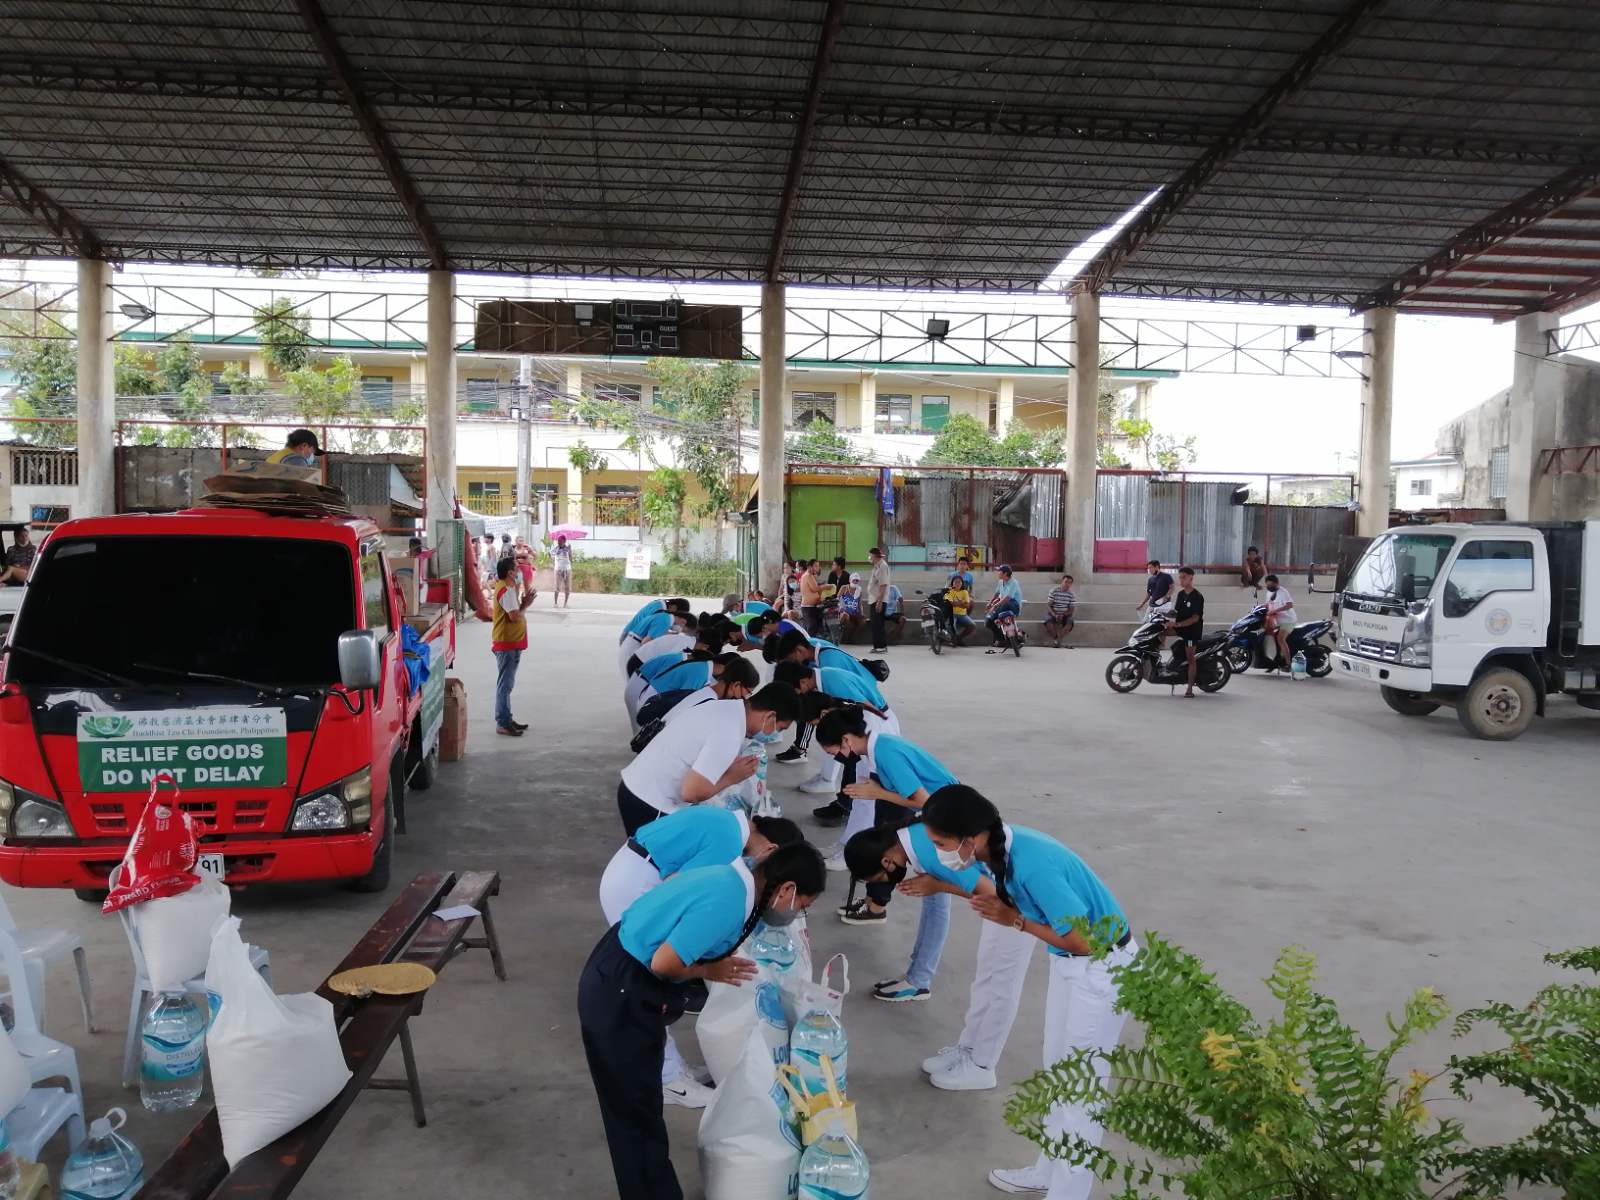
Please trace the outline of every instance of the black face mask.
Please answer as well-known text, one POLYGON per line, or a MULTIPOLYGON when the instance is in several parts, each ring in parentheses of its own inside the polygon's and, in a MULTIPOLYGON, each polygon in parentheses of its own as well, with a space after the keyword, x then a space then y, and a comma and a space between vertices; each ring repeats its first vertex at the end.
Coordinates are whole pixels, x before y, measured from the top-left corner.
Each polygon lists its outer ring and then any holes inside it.
POLYGON ((841 753, 833 756, 836 762, 847 767, 859 761, 860 756, 848 753, 841 753))
POLYGON ((887 882, 891 885, 898 886, 904 879, 908 870, 907 864, 900 864, 891 869, 887 868, 885 870, 887 882))

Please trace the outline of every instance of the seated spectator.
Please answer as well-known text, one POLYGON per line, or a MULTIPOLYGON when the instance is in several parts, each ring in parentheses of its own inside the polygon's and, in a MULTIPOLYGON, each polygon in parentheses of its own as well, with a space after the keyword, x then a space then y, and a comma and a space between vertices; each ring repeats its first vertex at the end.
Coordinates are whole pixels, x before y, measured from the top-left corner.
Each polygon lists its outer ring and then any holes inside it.
POLYGON ((1257 546, 1248 546, 1242 565, 1241 582, 1243 587, 1251 588, 1255 598, 1259 598, 1260 590, 1266 576, 1266 566, 1257 546))
POLYGON ((975 627, 975 623, 970 616, 971 598, 970 587, 964 574, 958 571, 952 574, 945 592, 945 600, 950 606, 952 616, 954 644, 958 646, 964 645, 969 634, 975 627))
POLYGON ((37 548, 31 544, 29 532, 26 528, 20 528, 15 531, 13 545, 5 552, 4 569, 0 571, 0 581, 6 586, 22 586, 26 581, 27 576, 35 557, 37 548))
POLYGON ((865 620, 860 574, 851 574, 848 582, 842 587, 838 595, 839 633, 838 641, 842 644, 848 643, 857 630, 861 627, 865 620))
POLYGON ((1062 648, 1062 638, 1071 633, 1075 625, 1074 619, 1076 600, 1073 590, 1073 576, 1065 575, 1059 586, 1051 591, 1047 600, 1047 609, 1044 632, 1055 648, 1062 648))

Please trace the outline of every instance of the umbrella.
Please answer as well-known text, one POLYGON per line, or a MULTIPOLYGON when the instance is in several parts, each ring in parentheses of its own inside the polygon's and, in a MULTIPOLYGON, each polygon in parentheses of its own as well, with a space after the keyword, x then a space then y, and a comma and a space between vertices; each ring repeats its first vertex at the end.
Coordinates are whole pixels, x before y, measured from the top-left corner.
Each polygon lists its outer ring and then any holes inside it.
POLYGON ((552 527, 549 531, 547 536, 552 541, 559 537, 564 536, 569 542, 584 539, 589 536, 587 530, 580 526, 568 524, 562 524, 552 527))

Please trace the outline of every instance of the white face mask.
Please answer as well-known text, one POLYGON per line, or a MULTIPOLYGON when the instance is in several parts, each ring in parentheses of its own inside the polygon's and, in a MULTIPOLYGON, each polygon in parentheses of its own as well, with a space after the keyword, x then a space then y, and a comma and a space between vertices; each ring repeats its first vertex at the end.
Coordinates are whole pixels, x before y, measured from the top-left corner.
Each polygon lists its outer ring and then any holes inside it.
POLYGON ((936 854, 940 865, 950 870, 960 871, 968 868, 973 864, 974 858, 963 857, 959 842, 957 847, 953 849, 936 848, 936 854))

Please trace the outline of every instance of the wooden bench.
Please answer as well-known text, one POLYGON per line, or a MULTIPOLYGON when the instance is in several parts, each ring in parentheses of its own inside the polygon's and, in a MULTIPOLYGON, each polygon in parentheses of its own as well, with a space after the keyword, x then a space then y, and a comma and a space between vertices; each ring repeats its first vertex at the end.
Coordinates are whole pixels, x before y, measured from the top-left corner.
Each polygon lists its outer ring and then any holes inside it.
MULTIPOLYGON (((332 1003, 351 1080, 330 1104, 301 1125, 229 1169, 223 1154, 218 1115, 213 1108, 150 1176, 139 1193, 141 1200, 272 1200, 290 1194, 363 1089, 407 1090, 418 1127, 426 1125, 421 1088, 409 1030, 409 1019, 421 1010, 427 993, 396 997, 376 996, 361 1001, 330 990, 325 982, 317 992, 332 1003), (395 1040, 400 1042, 405 1069, 405 1079, 373 1079, 376 1069, 395 1040)), ((498 979, 507 978, 488 902, 499 893, 500 879, 496 872, 425 873, 412 880, 330 975, 358 967, 398 961, 417 962, 439 971, 467 949, 487 949, 498 979), (445 921, 433 914, 460 904, 476 908, 483 936, 467 937, 474 917, 445 921)))

